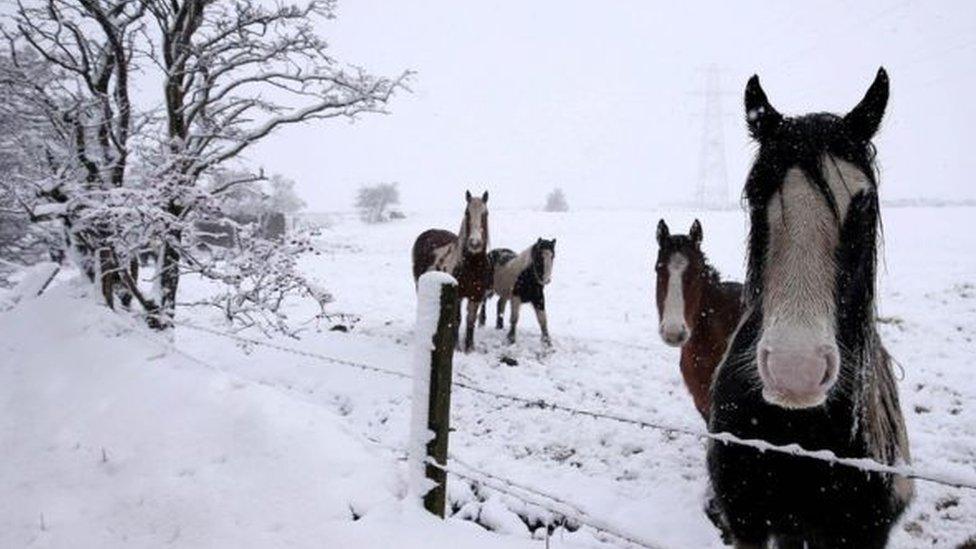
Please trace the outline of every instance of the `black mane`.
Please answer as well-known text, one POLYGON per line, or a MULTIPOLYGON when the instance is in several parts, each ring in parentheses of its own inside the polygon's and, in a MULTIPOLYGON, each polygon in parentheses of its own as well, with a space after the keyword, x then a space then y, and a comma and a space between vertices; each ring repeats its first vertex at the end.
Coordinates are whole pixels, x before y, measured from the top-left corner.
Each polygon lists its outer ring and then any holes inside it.
POLYGON ((536 241, 531 248, 531 257, 532 263, 530 267, 538 281, 542 281, 544 265, 542 254, 546 250, 551 251, 555 256, 555 240, 546 240, 541 238, 536 241))

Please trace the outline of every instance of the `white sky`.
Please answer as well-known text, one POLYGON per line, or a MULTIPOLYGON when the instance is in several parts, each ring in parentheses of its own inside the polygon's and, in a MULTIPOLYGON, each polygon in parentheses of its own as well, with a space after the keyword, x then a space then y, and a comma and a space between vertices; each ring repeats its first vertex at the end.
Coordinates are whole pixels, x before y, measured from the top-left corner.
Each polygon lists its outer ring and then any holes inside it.
POLYGON ((355 123, 327 122, 284 130, 250 153, 251 160, 299 181, 299 191, 314 210, 349 209, 356 186, 367 181, 399 181, 406 209, 451 208, 460 203, 465 188, 490 190, 494 207, 538 206, 552 186, 563 186, 572 207, 643 208, 692 198, 697 178, 703 119, 703 65, 717 62, 723 69, 726 155, 730 193, 737 198, 753 152, 742 122, 741 94, 748 76, 757 72, 772 102, 781 112, 848 111, 861 98, 881 64, 892 78, 892 100, 878 141, 883 198, 976 198, 976 158, 969 145, 976 120, 973 62, 976 57, 976 2, 870 1, 767 2, 581 2, 546 0, 493 2, 341 0, 338 19, 322 27, 338 58, 390 75, 408 67, 417 70, 412 94, 403 93, 391 103, 392 115, 364 117, 355 123))

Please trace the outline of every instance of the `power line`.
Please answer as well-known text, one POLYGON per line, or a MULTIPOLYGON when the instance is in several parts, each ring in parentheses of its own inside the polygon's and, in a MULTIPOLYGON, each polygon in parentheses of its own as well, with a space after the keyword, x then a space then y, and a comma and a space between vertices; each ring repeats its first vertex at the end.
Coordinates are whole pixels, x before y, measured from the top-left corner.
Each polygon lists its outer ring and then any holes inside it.
POLYGON ((705 79, 705 106, 699 164, 699 169, 695 200, 699 208, 720 207, 728 206, 729 198, 725 151, 720 74, 718 65, 712 64, 706 68, 705 79))

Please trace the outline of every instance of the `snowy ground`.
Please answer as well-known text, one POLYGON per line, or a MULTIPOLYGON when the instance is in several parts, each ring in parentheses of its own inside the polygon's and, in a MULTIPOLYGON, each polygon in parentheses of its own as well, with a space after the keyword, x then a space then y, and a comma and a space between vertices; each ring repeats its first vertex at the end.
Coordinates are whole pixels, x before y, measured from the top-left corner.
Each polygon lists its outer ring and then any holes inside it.
MULTIPOLYGON (((57 544, 58 513, 72 521, 71 532, 81 534, 85 520, 105 528, 86 537, 100 545, 141 535, 148 545, 175 536, 185 546, 201 545, 203 540, 310 545, 329 537, 331 521, 342 522, 353 546, 383 546, 366 519, 392 521, 393 528, 434 539, 429 522, 402 507, 402 467, 385 448, 407 446, 410 382, 233 341, 183 328, 177 330, 175 346, 220 371, 213 372, 172 351, 165 353, 134 331, 118 339, 88 313, 76 312, 49 326, 44 315, 58 315, 41 300, 0 316, 5 340, 0 362, 3 438, 14 437, 17 455, 0 469, 0 488, 16 497, 0 499, 0 545, 57 544), (129 393, 123 367, 104 357, 83 355, 93 337, 127 347, 145 368, 152 391, 129 393), (146 476, 166 479, 164 496, 140 500, 146 476), (39 334, 58 340, 48 349, 29 345, 39 334), (243 460, 230 467, 206 461, 239 455, 243 460), (365 519, 352 523, 349 505, 364 507, 365 519), (237 500, 265 493, 253 507, 237 500), (181 462, 194 464, 187 480, 181 462), (80 460, 91 470, 72 472, 80 460), (77 370, 64 368, 84 356, 77 370), (150 455, 152 463, 131 464, 150 455), (351 457, 334 455, 350 447, 351 457)), ((685 230, 694 216, 685 212, 578 212, 563 214, 492 211, 492 245, 523 249, 540 236, 558 237, 553 283, 546 292, 555 350, 544 353, 530 308, 523 311, 519 343, 511 349, 493 328, 478 330, 476 353, 455 356, 455 377, 495 390, 696 428, 701 424, 677 373, 677 352, 657 340, 652 295, 653 227, 663 214, 675 232, 685 230), (517 359, 517 366, 502 364, 502 357, 517 359)), ((704 444, 699 440, 512 404, 458 390, 453 393, 452 453, 474 467, 553 493, 622 530, 670 547, 717 547, 721 541, 700 510, 705 485, 704 444)), ((976 347, 976 236, 966 229, 976 208, 906 208, 885 210, 885 261, 880 297, 883 338, 904 369, 901 390, 916 464, 954 470, 976 468, 976 389, 968 363, 976 347)), ((331 310, 362 316, 352 332, 310 332, 301 340, 276 343, 409 373, 415 300, 408 253, 414 236, 428 227, 456 229, 461 211, 426 214, 383 226, 366 226, 343 217, 320 237, 321 255, 307 257, 303 266, 337 295, 331 310)), ((893 547, 954 547, 976 536, 976 494, 919 482, 918 497, 894 535, 893 547)), ((445 537, 510 543, 531 535, 505 507, 525 512, 513 502, 484 490, 477 494, 452 477, 450 491, 458 512, 511 536, 476 538, 445 533, 445 537)), ((745 220, 741 211, 702 213, 706 252, 725 276, 741 279, 745 220)), ((600 545, 591 530, 557 534, 554 547, 600 545)), ((223 329, 208 313, 186 313, 182 319, 223 329)))

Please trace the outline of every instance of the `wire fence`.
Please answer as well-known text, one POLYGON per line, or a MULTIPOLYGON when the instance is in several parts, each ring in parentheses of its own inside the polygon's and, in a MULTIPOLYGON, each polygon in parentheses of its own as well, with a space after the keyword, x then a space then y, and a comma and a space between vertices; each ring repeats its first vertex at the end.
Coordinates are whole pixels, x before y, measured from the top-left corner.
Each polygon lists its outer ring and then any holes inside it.
MULTIPOLYGON (((780 445, 759 439, 744 439, 727 432, 712 433, 685 426, 668 424, 664 422, 628 417, 621 414, 578 408, 543 399, 511 394, 484 388, 467 381, 455 380, 452 386, 480 395, 517 404, 527 408, 557 411, 573 415, 614 422, 658 431, 668 434, 677 434, 727 444, 733 444, 751 448, 759 452, 774 452, 792 456, 813 459, 840 466, 854 468, 864 472, 897 475, 950 487, 976 491, 976 475, 953 474, 945 471, 926 470, 916 466, 904 465, 890 465, 867 458, 848 458, 836 456, 833 452, 825 450, 815 451, 805 449, 797 444, 780 445)), ((405 379, 412 379, 411 375, 395 370, 337 358, 221 331, 177 320, 179 326, 242 342, 270 348, 295 355, 405 379)))
POLYGON ((658 542, 636 534, 624 532, 607 521, 591 515, 577 506, 562 499, 542 491, 469 466, 452 454, 449 464, 442 465, 428 459, 427 463, 457 477, 486 486, 494 490, 574 521, 631 545, 651 549, 664 549, 665 546, 658 542), (450 462, 460 464, 462 468, 454 467, 450 462))
MULTIPOLYGON (((664 545, 637 535, 622 531, 607 521, 596 517, 559 497, 529 486, 480 470, 451 454, 448 460, 461 466, 461 468, 427 459, 426 463, 464 480, 484 486, 528 504, 545 510, 555 516, 564 518, 586 526, 603 535, 608 536, 632 546, 648 549, 665 549, 664 545)), ((183 322, 177 320, 176 325, 242 342, 251 343, 293 354, 337 364, 356 367, 368 371, 404 378, 412 377, 401 372, 362 364, 274 344, 183 322)), ((183 350, 161 337, 143 330, 136 330, 137 335, 162 348, 210 370, 223 371, 220 367, 183 350)), ((374 437, 363 435, 371 444, 395 454, 401 460, 407 459, 407 450, 385 444, 374 437)), ((119 324, 120 329, 130 328, 119 324)))

